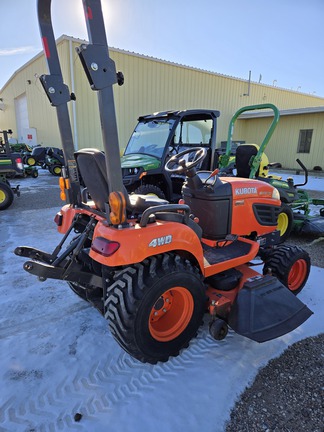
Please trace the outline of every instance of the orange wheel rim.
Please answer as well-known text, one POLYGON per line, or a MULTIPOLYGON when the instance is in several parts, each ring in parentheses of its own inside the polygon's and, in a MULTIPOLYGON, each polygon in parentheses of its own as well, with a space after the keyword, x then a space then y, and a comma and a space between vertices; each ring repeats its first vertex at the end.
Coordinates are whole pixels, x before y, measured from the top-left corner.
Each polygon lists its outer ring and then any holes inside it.
POLYGON ((182 287, 175 287, 163 293, 163 294, 155 303, 150 313, 149 320, 149 330, 152 337, 161 342, 167 342, 172 340, 179 336, 185 329, 189 323, 193 313, 194 305, 194 301, 190 292, 186 289, 182 287))
POLYGON ((305 260, 301 259, 299 259, 292 266, 288 276, 288 286, 291 291, 294 291, 298 290, 304 281, 307 273, 307 264, 305 260))

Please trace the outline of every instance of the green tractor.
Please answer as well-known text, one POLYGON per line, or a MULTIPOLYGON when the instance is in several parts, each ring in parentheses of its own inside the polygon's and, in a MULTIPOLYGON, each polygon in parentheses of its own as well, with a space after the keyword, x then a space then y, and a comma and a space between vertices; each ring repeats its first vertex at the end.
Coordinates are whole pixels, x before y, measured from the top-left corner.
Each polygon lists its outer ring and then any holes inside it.
POLYGON ((20 196, 19 185, 14 188, 12 188, 9 182, 8 178, 13 177, 16 175, 22 175, 24 169, 21 157, 17 155, 12 154, 10 148, 8 140, 8 133, 10 132, 5 130, 0 132, 2 136, 0 139, 0 211, 8 208, 12 204, 14 199, 14 195, 20 196))
POLYGON ((228 136, 225 153, 219 159, 219 167, 221 171, 228 170, 229 165, 233 162, 231 154, 232 142, 235 121, 243 112, 254 110, 270 109, 274 112, 274 117, 266 134, 260 146, 256 144, 243 144, 237 147, 236 151, 235 160, 236 175, 239 177, 263 180, 275 187, 279 191, 282 204, 280 213, 278 219, 278 226, 281 236, 281 241, 285 241, 292 231, 320 236, 324 235, 324 207, 320 208, 319 215, 315 216, 311 215, 311 210, 312 206, 324 206, 324 199, 311 199, 307 191, 299 188, 306 185, 308 180, 308 170, 299 159, 296 160, 305 174, 305 181, 301 184, 295 184, 291 176, 285 180, 278 176, 269 174, 269 168, 281 168, 281 163, 270 163, 264 152, 267 145, 279 121, 279 111, 277 107, 272 104, 261 104, 243 107, 234 114, 230 122, 228 132, 228 136))

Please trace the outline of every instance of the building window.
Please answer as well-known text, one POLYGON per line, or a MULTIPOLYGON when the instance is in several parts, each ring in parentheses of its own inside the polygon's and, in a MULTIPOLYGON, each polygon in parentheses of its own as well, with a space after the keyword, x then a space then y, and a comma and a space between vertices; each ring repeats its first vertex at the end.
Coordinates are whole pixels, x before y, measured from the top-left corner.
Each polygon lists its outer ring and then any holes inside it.
POLYGON ((305 130, 300 130, 299 137, 298 148, 297 152, 300 153, 310 153, 311 142, 312 138, 313 129, 309 129, 305 130))

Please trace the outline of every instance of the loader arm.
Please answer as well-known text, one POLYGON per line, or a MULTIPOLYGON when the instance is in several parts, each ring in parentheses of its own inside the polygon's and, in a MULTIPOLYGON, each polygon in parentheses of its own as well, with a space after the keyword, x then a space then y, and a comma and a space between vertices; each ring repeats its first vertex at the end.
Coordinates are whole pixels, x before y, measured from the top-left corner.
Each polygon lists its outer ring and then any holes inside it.
POLYGON ((221 168, 225 168, 228 163, 231 151, 231 147, 235 121, 243 113, 247 111, 269 109, 273 110, 274 117, 268 130, 264 138, 256 155, 255 155, 251 164, 251 168, 249 178, 254 178, 259 167, 262 155, 277 125, 280 116, 278 108, 272 104, 258 104, 256 105, 246 106, 239 109, 233 116, 230 122, 228 131, 228 135, 225 154, 221 157, 220 166, 221 168))
POLYGON ((51 0, 38 0, 37 9, 40 30, 44 52, 47 63, 49 74, 40 76, 41 83, 51 103, 56 109, 59 128, 66 166, 63 175, 68 181, 66 190, 68 203, 75 205, 81 205, 81 196, 80 185, 76 163, 74 156, 74 146, 72 132, 67 103, 73 98, 69 91, 68 86, 64 83, 54 36, 51 15, 51 0))

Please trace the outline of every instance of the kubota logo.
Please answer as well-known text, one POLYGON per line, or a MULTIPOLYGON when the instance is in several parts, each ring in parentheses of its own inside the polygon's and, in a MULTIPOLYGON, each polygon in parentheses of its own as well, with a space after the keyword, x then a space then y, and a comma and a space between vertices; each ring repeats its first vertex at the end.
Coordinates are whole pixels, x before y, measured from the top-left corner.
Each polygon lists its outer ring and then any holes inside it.
POLYGON ((249 188, 236 188, 235 191, 235 195, 244 195, 253 194, 257 194, 257 190, 256 187, 251 187, 249 188))
POLYGON ((172 241, 172 235, 167 235, 165 236, 153 239, 149 244, 149 247, 154 247, 154 248, 158 246, 162 246, 168 244, 170 244, 172 241))

